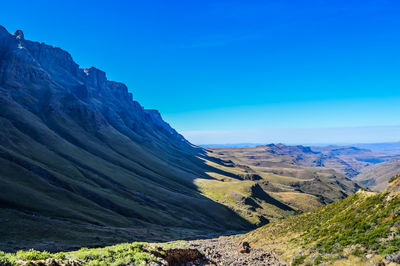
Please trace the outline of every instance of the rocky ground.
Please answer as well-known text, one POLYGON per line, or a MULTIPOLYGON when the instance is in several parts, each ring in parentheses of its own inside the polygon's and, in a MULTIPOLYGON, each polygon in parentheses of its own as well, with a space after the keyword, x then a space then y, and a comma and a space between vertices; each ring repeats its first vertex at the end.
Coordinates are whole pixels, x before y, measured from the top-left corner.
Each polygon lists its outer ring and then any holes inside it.
POLYGON ((198 250, 201 252, 201 256, 195 260, 190 262, 182 263, 177 262, 175 265, 227 265, 286 265, 285 263, 281 262, 273 252, 260 249, 253 249, 245 242, 240 242, 234 238, 230 237, 222 237, 217 239, 210 239, 190 241, 188 244, 189 248, 193 250, 198 250))

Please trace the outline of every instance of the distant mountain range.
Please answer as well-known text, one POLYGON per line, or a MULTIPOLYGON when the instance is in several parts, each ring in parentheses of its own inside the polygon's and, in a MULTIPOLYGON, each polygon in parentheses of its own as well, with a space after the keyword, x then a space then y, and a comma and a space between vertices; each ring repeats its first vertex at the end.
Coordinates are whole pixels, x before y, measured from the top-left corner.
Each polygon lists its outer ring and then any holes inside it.
POLYGON ((351 146, 338 146, 334 145, 326 146, 307 146, 299 145, 293 146, 281 144, 268 144, 266 145, 258 145, 254 147, 242 147, 244 151, 250 151, 253 149, 258 148, 263 149, 263 157, 253 157, 253 162, 259 165, 262 164, 262 159, 266 156, 273 157, 280 156, 281 160, 300 166, 311 167, 324 167, 334 169, 350 178, 354 177, 367 167, 399 157, 396 155, 375 152, 368 149, 351 146))
MULTIPOLYGON (((371 150, 371 151, 381 153, 393 155, 400 155, 400 142, 387 142, 385 143, 365 143, 343 144, 322 144, 324 143, 318 144, 310 144, 304 143, 300 145, 319 148, 328 147, 354 147, 371 150)), ((255 147, 261 145, 268 145, 268 143, 233 143, 229 144, 201 144, 197 146, 207 148, 232 148, 251 147, 255 147)), ((285 144, 290 146, 291 144, 285 144)))

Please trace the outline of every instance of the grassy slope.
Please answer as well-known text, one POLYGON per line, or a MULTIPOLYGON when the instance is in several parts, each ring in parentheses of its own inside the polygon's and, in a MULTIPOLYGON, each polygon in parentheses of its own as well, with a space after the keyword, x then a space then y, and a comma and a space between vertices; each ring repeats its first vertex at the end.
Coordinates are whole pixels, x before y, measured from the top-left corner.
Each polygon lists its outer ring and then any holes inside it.
POLYGON ((320 167, 303 167, 289 162, 290 158, 276 155, 265 155, 261 147, 255 148, 245 148, 219 149, 209 150, 208 154, 210 158, 203 160, 208 165, 213 167, 214 171, 205 172, 214 179, 197 178, 195 183, 203 195, 229 207, 248 221, 254 224, 261 225, 266 222, 284 218, 297 213, 310 210, 340 199, 352 194, 356 190, 356 186, 342 175, 333 170, 320 167), (254 165, 256 161, 264 165, 254 165), (215 172, 216 168, 224 173, 215 172))
MULTIPOLYGON (((216 149, 212 150, 214 156, 227 160, 232 160, 238 169, 242 166, 251 167, 250 171, 243 167, 241 171, 253 172, 269 183, 269 191, 282 192, 295 191, 315 195, 322 196, 326 203, 341 199, 353 193, 357 190, 357 186, 343 175, 334 170, 323 167, 313 167, 303 166, 304 161, 313 159, 313 157, 306 159, 309 154, 299 152, 293 155, 287 154, 272 153, 267 146, 260 146, 252 148, 216 149), (299 160, 296 158, 304 158, 299 160)), ((289 146, 284 146, 283 150, 292 148, 289 146)))
POLYGON ((400 251, 400 197, 399 193, 379 193, 360 191, 350 197, 317 209, 270 224, 248 233, 244 238, 254 246, 275 250, 283 259, 296 263, 300 262, 317 264, 326 261, 349 265, 364 264, 366 254, 374 254, 373 260, 382 260, 384 255, 400 251))

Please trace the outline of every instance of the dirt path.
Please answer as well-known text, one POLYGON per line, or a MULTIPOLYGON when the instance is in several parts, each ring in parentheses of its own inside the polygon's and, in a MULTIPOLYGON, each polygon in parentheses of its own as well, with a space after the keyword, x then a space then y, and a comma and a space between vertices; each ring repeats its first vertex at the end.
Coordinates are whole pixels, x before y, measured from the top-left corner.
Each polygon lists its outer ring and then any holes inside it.
POLYGON ((261 249, 254 249, 250 247, 249 252, 245 253, 237 239, 230 237, 223 237, 216 239, 210 239, 190 241, 189 246, 190 248, 197 249, 204 254, 205 258, 186 264, 187 265, 287 265, 281 262, 276 255, 272 252, 261 249))

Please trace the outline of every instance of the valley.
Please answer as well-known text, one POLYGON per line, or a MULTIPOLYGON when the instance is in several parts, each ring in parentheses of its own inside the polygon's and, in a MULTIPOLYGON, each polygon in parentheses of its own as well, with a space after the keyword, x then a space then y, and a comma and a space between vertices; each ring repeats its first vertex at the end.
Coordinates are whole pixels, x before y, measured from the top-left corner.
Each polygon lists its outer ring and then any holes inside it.
POLYGON ((267 264, 276 265, 349 261, 362 264, 367 253, 377 261, 389 260, 394 253, 399 251, 399 155, 398 148, 386 145, 316 146, 269 144, 250 147, 200 147, 192 144, 166 122, 157 110, 146 109, 135 100, 125 84, 109 80, 103 71, 94 67, 81 68, 67 51, 39 42, 27 40, 20 29, 13 34, 0 27, 0 265, 130 265, 142 263, 153 265, 176 265, 182 263, 197 265, 248 265, 267 264))
POLYGON ((41 252, 32 250, 24 252, 20 251, 15 254, 0 252, 0 261, 5 265, 24 264, 28 261, 34 265, 89 265, 93 264, 120 265, 126 265, 133 261, 138 264, 143 263, 147 265, 307 265, 311 264, 316 265, 364 265, 370 263, 385 265, 396 265, 400 262, 400 258, 397 254, 400 249, 400 216, 399 211, 400 205, 399 182, 398 178, 391 184, 388 192, 370 192, 361 190, 349 197, 305 213, 268 224, 248 233, 203 240, 185 241, 179 241, 164 243, 139 243, 121 244, 105 248, 89 249, 85 248, 77 251, 56 253, 41 252))

